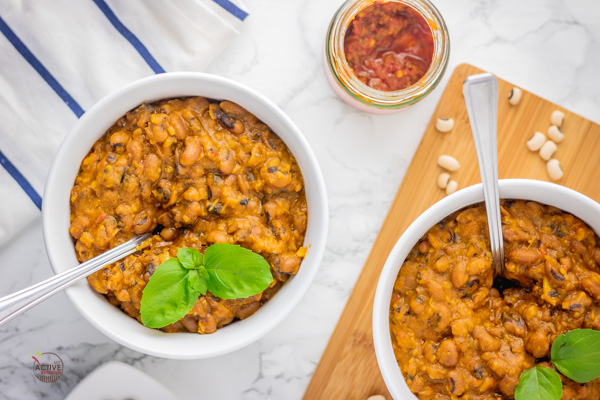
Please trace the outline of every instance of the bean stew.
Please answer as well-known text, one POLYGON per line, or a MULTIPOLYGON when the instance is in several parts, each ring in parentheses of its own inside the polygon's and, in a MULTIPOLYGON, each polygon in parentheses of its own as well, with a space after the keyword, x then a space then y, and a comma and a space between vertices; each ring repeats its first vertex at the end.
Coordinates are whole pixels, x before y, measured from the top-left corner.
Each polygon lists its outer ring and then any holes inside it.
MULTIPOLYGON (((449 216, 430 229, 411 250, 401 268, 394 286, 390 307, 390 329, 395 356, 410 390, 420 399, 486 399, 513 398, 521 373, 535 365, 554 368, 549 361, 551 345, 558 335, 577 328, 600 329, 600 239, 582 220, 553 207, 522 200, 503 200, 501 204, 505 255, 505 277, 494 277, 485 209, 482 203, 468 207, 449 216)), ((580 384, 560 374, 563 385, 563 399, 600 399, 600 379, 580 384)))

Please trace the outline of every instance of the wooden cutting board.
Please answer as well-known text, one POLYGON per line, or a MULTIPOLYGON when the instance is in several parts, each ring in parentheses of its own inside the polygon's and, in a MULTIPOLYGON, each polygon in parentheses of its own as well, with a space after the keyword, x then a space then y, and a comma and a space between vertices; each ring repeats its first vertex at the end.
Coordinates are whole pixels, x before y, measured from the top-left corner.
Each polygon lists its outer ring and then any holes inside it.
MULTIPOLYGON (((305 393, 304 399, 351 399, 366 400, 370 395, 380 394, 391 400, 378 368, 373 345, 371 324, 373 300, 379 276, 389 252, 403 232, 418 215, 446 194, 436 186, 437 176, 443 171, 436 165, 439 155, 448 154, 458 159, 461 165, 459 170, 451 174, 461 188, 480 182, 475 150, 462 92, 462 83, 466 77, 484 71, 463 63, 456 68, 427 127, 421 142, 409 167, 352 293, 305 393), (438 117, 454 118, 456 127, 449 133, 440 133, 434 128, 438 117)), ((499 178, 528 178, 550 181, 546 169, 546 163, 536 154, 527 149, 526 142, 535 131, 546 132, 550 124, 550 115, 555 109, 565 112, 563 127, 565 138, 559 145, 555 157, 559 159, 564 171, 564 177, 556 183, 572 188, 600 202, 600 126, 565 109, 523 90, 521 101, 517 106, 509 105, 507 98, 514 85, 499 79, 498 124, 498 144, 499 178)))

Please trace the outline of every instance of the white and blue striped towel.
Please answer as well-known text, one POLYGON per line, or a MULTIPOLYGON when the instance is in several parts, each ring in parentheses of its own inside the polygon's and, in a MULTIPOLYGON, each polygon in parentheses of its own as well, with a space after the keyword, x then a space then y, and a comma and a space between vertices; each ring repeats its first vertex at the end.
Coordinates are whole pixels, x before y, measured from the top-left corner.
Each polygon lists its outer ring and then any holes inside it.
POLYGON ((249 15, 240 0, 76 0, 0 0, 0 246, 40 215, 44 183, 54 154, 62 140, 79 117, 101 97, 138 78, 167 71, 199 71, 206 67, 235 36, 241 23, 249 15))

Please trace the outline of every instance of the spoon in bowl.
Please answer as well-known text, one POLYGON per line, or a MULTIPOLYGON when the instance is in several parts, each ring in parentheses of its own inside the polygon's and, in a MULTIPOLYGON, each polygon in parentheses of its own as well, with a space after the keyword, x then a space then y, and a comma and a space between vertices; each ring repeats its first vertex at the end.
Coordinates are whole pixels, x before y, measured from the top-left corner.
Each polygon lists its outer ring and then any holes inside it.
POLYGON ((501 276, 504 269, 504 254, 498 182, 497 143, 497 108, 498 90, 496 77, 489 72, 467 77, 463 84, 463 92, 473 135, 484 193, 484 197, 488 222, 490 243, 495 271, 495 276, 501 276))
POLYGON ((124 243, 68 270, 38 283, 9 295, 0 298, 0 327, 22 313, 76 282, 80 279, 89 275, 99 270, 105 266, 117 261, 135 252, 144 246, 144 242, 152 236, 151 232, 135 237, 124 243))

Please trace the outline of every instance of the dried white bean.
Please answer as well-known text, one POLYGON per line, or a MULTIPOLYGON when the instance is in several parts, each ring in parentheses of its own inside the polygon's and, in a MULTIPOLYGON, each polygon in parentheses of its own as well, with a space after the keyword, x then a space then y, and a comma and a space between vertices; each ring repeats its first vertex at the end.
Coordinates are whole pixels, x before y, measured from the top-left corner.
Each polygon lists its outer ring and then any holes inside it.
POLYGON ((546 141, 546 137, 543 133, 539 132, 535 132, 533 136, 527 141, 527 146, 530 151, 538 151, 546 141))
POLYGON ((448 173, 444 172, 439 175, 437 180, 437 184, 440 189, 444 189, 447 187, 448 183, 450 180, 450 176, 448 173))
POLYGON ((458 186, 458 184, 456 181, 452 180, 450 180, 447 185, 445 191, 447 195, 449 195, 453 193, 457 190, 458 186))
POLYGON ((441 155, 438 159, 438 165, 443 168, 447 170, 452 172, 458 170, 460 166, 459 162, 453 157, 448 155, 441 155))
POLYGON ((548 132, 548 137, 556 143, 560 143, 564 138, 564 133, 560 131, 560 129, 555 125, 551 125, 548 129, 547 134, 548 132))
POLYGON ((555 181, 561 179, 563 175, 563 172, 560 164, 558 159, 552 159, 548 161, 547 166, 547 171, 550 178, 555 181))
POLYGON ((539 150, 539 154, 542 159, 546 161, 550 160, 556 151, 557 149, 557 145, 551 140, 547 140, 539 150))
POLYGON ((558 110, 555 110, 551 115, 550 121, 552 125, 557 125, 555 126, 561 127, 564 121, 564 117, 565 117, 564 113, 558 110))
POLYGON ((508 100, 511 105, 517 105, 520 101, 522 93, 521 89, 517 88, 518 87, 513 87, 508 97, 508 100))
POLYGON ((448 132, 452 130, 454 126, 454 120, 451 118, 438 118, 436 124, 436 129, 440 132, 448 132))
POLYGON ((373 395, 366 399, 369 400, 386 400, 384 396, 382 395, 373 395))

